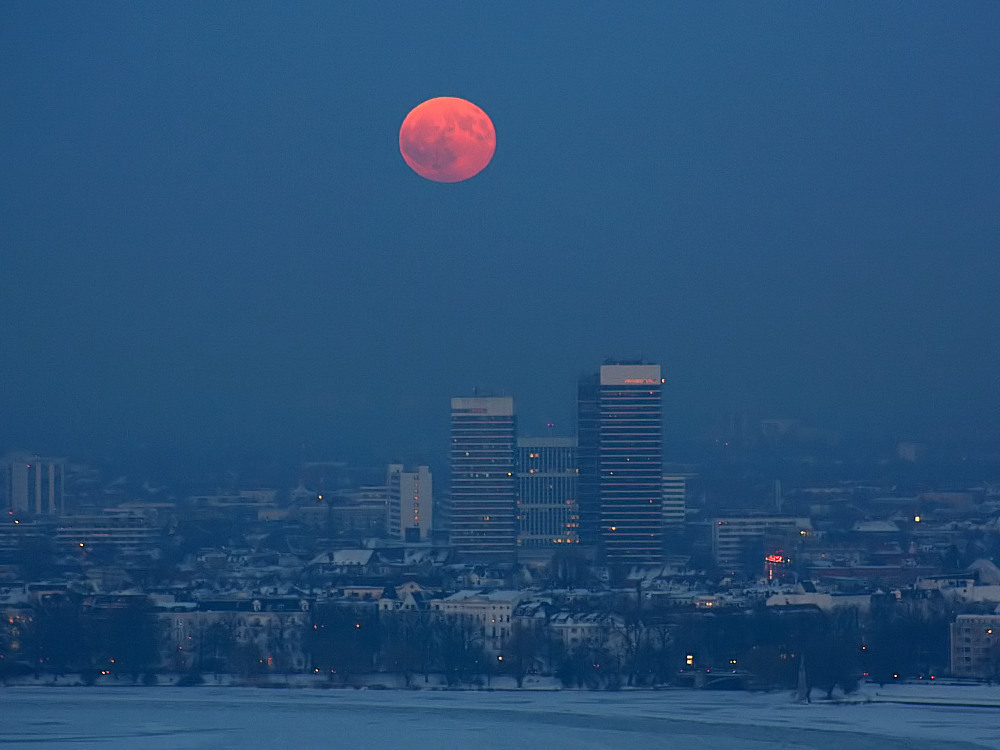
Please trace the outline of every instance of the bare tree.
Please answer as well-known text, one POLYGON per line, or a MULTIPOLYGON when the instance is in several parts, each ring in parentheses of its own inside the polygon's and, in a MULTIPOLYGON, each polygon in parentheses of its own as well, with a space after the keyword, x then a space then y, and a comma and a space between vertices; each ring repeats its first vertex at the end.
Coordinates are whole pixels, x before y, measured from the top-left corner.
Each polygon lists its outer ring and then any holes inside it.
POLYGON ((524 678, 535 671, 543 637, 538 626, 533 623, 527 624, 520 622, 515 622, 512 627, 510 636, 505 641, 500 658, 502 663, 500 669, 514 675, 518 689, 523 686, 524 678))

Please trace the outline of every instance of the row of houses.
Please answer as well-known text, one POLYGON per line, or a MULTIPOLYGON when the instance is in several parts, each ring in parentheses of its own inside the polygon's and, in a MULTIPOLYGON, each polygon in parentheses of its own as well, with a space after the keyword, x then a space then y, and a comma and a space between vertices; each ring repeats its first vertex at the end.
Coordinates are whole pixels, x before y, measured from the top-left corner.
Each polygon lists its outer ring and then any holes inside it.
MULTIPOLYGON (((411 580, 398 586, 375 587, 346 585, 324 593, 291 587, 264 592, 168 592, 146 593, 134 590, 105 593, 83 590, 77 585, 39 583, 0 590, 0 606, 9 642, 29 627, 36 608, 61 597, 73 596, 91 613, 106 613, 139 605, 155 619, 158 668, 176 671, 223 669, 224 656, 232 670, 232 648, 244 648, 248 671, 306 672, 313 668, 309 638, 317 623, 316 609, 341 607, 358 616, 358 623, 390 625, 395 618, 418 617, 431 626, 439 622, 456 622, 487 656, 502 657, 516 628, 544 633, 567 653, 593 646, 621 652, 629 635, 622 609, 600 604, 603 598, 640 596, 650 611, 664 613, 654 589, 616 592, 464 589, 451 594, 424 588, 411 580)), ((963 576, 941 576, 922 580, 916 588, 863 594, 844 594, 819 588, 808 582, 715 595, 692 596, 685 612, 721 613, 763 602, 768 610, 794 612, 851 609, 863 614, 871 610, 877 598, 911 599, 977 608, 978 614, 957 614, 949 629, 950 674, 959 677, 990 679, 1000 678, 1000 583, 1000 571, 985 561, 963 576)))

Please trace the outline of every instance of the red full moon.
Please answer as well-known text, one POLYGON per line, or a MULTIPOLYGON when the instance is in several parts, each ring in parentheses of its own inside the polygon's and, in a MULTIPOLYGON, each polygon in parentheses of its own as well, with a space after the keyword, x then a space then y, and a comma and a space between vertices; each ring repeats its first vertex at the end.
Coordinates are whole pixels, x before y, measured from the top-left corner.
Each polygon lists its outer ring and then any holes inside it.
POLYGON ((488 165, 494 155, 496 144, 495 128, 488 115, 476 105, 464 99, 453 97, 438 97, 423 102, 411 110, 402 123, 399 136, 400 150, 404 160, 418 175, 433 181, 451 183, 466 180, 476 175, 488 165))

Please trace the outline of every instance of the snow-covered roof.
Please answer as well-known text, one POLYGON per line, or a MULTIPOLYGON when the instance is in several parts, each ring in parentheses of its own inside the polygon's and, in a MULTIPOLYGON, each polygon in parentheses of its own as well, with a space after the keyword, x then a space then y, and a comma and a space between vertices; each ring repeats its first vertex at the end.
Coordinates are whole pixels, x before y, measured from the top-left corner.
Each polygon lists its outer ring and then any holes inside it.
POLYGON ((344 549, 326 552, 316 556, 310 561, 310 565, 357 566, 361 567, 369 564, 374 551, 370 549, 344 549))
POLYGON ((979 583, 985 585, 996 584, 1000 584, 1000 569, 991 561, 987 559, 978 559, 969 566, 968 571, 977 575, 979 583))
POLYGON ((852 526, 852 531, 864 533, 896 533, 900 531, 899 527, 894 523, 890 521, 880 520, 872 520, 870 521, 858 521, 852 526))

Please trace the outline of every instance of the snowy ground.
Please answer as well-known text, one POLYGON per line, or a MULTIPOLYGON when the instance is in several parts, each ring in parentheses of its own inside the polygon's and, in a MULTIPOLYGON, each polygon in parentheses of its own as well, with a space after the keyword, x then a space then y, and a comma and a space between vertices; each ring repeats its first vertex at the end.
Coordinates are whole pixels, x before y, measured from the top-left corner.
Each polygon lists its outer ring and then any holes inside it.
POLYGON ((616 748, 682 748, 686 750, 796 750, 807 748, 826 750, 902 750, 1000 748, 1000 687, 934 685, 866 687, 859 702, 797 704, 788 693, 750 693, 680 690, 605 693, 568 691, 372 691, 316 689, 69 687, 18 686, 0 689, 0 746, 35 750, 70 747, 80 750, 209 750, 321 747, 408 750, 455 748, 494 750, 535 747, 541 750, 616 748))

